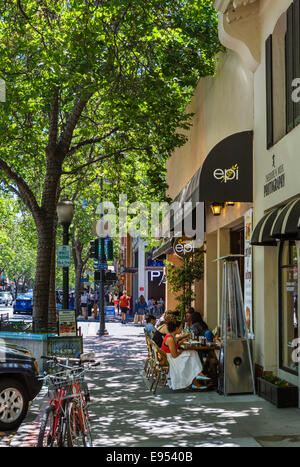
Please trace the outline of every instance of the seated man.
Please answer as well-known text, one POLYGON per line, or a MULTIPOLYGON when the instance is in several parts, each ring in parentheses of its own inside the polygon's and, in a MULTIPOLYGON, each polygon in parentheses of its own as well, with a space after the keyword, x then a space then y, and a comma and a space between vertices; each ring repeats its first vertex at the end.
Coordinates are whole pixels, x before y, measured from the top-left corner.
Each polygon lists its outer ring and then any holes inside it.
POLYGON ((155 325, 156 321, 156 319, 154 315, 148 315, 146 318, 146 323, 144 327, 146 332, 147 332, 148 336, 152 339, 154 334, 156 331, 155 325))

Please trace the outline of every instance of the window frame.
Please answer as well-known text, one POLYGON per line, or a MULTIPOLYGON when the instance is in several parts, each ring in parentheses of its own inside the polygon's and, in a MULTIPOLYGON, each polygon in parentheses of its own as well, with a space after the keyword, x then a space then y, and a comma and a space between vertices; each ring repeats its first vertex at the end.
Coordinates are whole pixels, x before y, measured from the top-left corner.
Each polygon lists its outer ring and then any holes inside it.
MULTIPOLYGON (((283 301, 283 293, 282 295, 283 288, 282 273, 282 269, 294 267, 296 264, 282 264, 282 257, 285 244, 287 241, 289 244, 289 262, 291 262, 291 242, 295 242, 295 240, 284 240, 280 242, 278 258, 278 324, 279 356, 279 369, 283 371, 287 372, 293 375, 298 376, 298 370, 293 370, 290 368, 283 365, 283 337, 282 333, 283 319, 283 311, 282 307, 283 301)), ((298 331, 299 329, 299 322, 298 324, 298 331)))

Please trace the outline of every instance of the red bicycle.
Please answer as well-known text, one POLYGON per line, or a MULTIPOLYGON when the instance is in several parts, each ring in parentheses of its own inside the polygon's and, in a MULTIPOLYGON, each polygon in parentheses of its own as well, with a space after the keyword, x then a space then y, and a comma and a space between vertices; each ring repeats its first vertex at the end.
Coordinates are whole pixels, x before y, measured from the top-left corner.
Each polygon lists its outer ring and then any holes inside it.
POLYGON ((48 374, 45 379, 50 393, 50 402, 44 413, 41 423, 37 447, 92 447, 92 439, 88 413, 89 394, 87 385, 84 379, 84 374, 92 368, 98 366, 99 363, 89 359, 83 354, 80 359, 70 359, 47 356, 43 357, 59 366, 64 371, 53 374, 48 374), (84 367, 84 363, 93 363, 87 367, 84 367), (70 366, 70 362, 76 365, 70 366))

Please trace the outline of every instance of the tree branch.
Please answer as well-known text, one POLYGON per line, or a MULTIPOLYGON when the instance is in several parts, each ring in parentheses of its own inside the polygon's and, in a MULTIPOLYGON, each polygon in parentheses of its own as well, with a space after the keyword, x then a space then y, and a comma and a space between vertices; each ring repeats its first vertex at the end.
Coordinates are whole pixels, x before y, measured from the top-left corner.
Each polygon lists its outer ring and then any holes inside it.
POLYGON ((147 147, 138 148, 134 147, 128 147, 130 148, 125 148, 121 150, 117 151, 111 153, 92 160, 78 167, 71 171, 63 171, 62 174, 67 175, 73 174, 76 173, 82 169, 93 164, 97 162, 100 162, 108 158, 116 156, 120 156, 122 153, 133 150, 140 151, 147 149, 149 148, 147 147))
POLYGON ((71 113, 70 113, 65 127, 61 135, 59 142, 59 146, 62 152, 63 157, 65 157, 69 150, 75 128, 87 103, 93 94, 92 92, 86 92, 85 96, 78 98, 71 113))
MULTIPOLYGON (((0 159, 0 169, 6 174, 9 179, 14 180, 18 187, 19 193, 15 190, 15 193, 19 195, 27 207, 32 213, 36 221, 40 221, 41 211, 39 206, 33 193, 28 185, 22 177, 21 177, 9 167, 7 163, 2 159, 0 159)), ((10 187, 12 185, 7 185, 10 187)))
POLYGON ((76 151, 84 146, 92 144, 98 143, 104 140, 110 136, 114 133, 118 131, 119 127, 117 127, 113 129, 109 131, 109 132, 102 136, 96 137, 81 141, 75 145, 71 147, 69 151, 68 150, 68 155, 70 155, 74 153, 76 151))
POLYGON ((48 141, 48 145, 46 149, 47 154, 52 149, 54 149, 57 142, 58 130, 58 115, 59 111, 58 100, 58 88, 54 89, 50 107, 50 125, 48 141))

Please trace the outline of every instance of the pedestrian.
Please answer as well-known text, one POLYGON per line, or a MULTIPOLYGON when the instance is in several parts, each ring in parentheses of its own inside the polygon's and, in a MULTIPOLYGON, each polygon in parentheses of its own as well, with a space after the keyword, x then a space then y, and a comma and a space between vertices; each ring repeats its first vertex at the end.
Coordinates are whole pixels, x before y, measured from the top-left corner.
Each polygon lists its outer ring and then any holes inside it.
POLYGON ((141 325, 143 325, 144 321, 144 318, 145 312, 147 309, 147 304, 143 295, 141 295, 137 304, 137 311, 139 319, 141 325))
POLYGON ((122 324, 126 324, 126 314, 128 311, 130 304, 130 298, 127 294, 126 290, 124 290, 122 295, 121 295, 119 303, 120 303, 121 315, 121 320, 122 324))
POLYGON ((118 296, 117 294, 114 294, 114 299, 115 313, 118 314, 118 305, 119 301, 118 296))
POLYGON ((81 295, 81 308, 83 317, 86 321, 88 319, 87 312, 88 299, 88 295, 86 291, 86 290, 83 291, 81 295))
POLYGON ((92 290, 90 290, 90 293, 88 295, 88 316, 91 316, 92 315, 92 311, 94 304, 94 294, 92 290))
POLYGON ((106 291, 104 295, 104 298, 105 306, 108 306, 109 305, 109 301, 110 297, 108 291, 106 291))
POLYGON ((73 293, 71 293, 69 297, 69 310, 74 310, 75 302, 75 298, 73 293))
POLYGON ((164 312, 164 301, 162 297, 161 297, 159 301, 158 302, 158 306, 160 317, 164 312))

